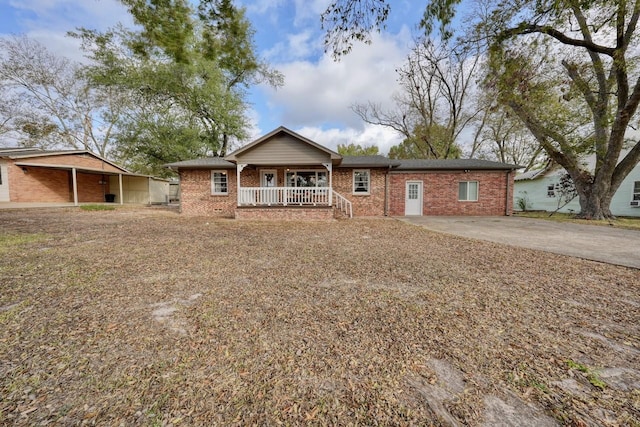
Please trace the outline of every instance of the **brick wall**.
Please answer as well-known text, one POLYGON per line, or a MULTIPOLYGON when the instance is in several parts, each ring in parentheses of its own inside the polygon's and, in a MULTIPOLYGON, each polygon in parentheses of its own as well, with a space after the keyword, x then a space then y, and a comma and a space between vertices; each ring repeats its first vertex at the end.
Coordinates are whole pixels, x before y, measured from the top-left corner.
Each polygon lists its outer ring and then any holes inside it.
POLYGON ((70 171, 53 169, 26 167, 26 174, 22 168, 12 163, 8 165, 10 201, 15 202, 41 202, 64 203, 73 201, 70 171))
MULTIPOLYGON (((227 170, 228 190, 228 195, 211 195, 211 170, 180 170, 181 212, 187 215, 198 215, 233 218, 235 209, 237 205, 237 191, 236 170, 227 170)), ((241 180, 246 175, 244 170, 241 175, 241 180)))
POLYGON ((236 208, 235 215, 235 219, 258 220, 328 220, 333 218, 334 214, 332 208, 327 206, 317 207, 292 206, 288 207, 243 207, 236 208))
POLYGON ((514 174, 509 173, 509 187, 507 196, 507 171, 473 171, 466 173, 462 171, 452 171, 448 172, 435 172, 391 173, 390 178, 390 186, 389 215, 394 216, 405 216, 405 201, 406 181, 423 181, 423 215, 467 215, 471 216, 502 215, 506 212, 511 213, 512 207, 513 182, 514 174), (458 201, 458 185, 459 181, 478 181, 478 201, 458 201), (505 203, 509 203, 508 210, 505 203))
MULTIPOLYGON (((10 162, 8 166, 10 201, 15 202, 67 203, 73 201, 73 187, 71 175, 71 171, 38 167, 25 167, 26 174, 22 168, 10 162)), ((109 184, 103 185, 99 183, 108 179, 101 174, 90 174, 78 172, 76 175, 78 192, 78 202, 85 203, 104 202, 104 194, 109 192, 109 184)))
MULTIPOLYGON (((333 189, 352 202, 353 212, 353 216, 382 216, 386 213, 384 212, 385 196, 385 184, 387 169, 367 169, 370 171, 370 188, 369 195, 353 194, 353 169, 349 168, 337 168, 333 170, 333 189)), ((360 169, 366 169, 368 168, 357 168, 360 169)))
MULTIPOLYGON (((108 177, 98 174, 90 174, 77 172, 76 176, 78 193, 78 202, 83 203, 100 203, 105 201, 104 194, 110 193, 109 188, 108 177), (99 182, 105 182, 104 185, 99 182)), ((71 195, 71 200, 73 200, 73 195, 71 195)))

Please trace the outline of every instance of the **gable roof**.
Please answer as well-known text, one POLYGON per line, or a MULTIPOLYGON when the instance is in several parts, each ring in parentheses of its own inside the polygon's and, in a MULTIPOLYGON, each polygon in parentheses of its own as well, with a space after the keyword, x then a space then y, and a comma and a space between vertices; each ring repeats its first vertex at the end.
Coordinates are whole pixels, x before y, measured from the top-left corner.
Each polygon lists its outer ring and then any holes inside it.
POLYGON ((89 155, 110 165, 126 173, 126 174, 135 175, 126 169, 88 150, 46 150, 38 148, 10 147, 0 147, 0 158, 6 158, 14 160, 30 159, 32 158, 56 156, 69 155, 79 155, 84 154, 89 155))
POLYGON ((225 157, 224 160, 237 161, 238 156, 248 152, 249 151, 266 142, 275 136, 281 133, 286 134, 323 152, 329 155, 332 161, 342 159, 341 155, 303 136, 298 134, 283 126, 281 126, 265 135, 255 140, 247 145, 236 150, 225 157))

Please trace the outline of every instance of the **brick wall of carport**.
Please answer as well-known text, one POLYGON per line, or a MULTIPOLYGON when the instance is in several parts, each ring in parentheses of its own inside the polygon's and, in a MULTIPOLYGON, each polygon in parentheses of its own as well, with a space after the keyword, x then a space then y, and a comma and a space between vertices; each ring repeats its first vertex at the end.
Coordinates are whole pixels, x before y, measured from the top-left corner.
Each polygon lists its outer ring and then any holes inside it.
POLYGON ((423 215, 451 215, 490 216, 510 214, 512 210, 513 186, 514 173, 506 171, 461 171, 395 171, 390 174, 389 181, 389 216, 405 216, 405 194, 407 181, 423 181, 423 215), (462 181, 478 181, 478 201, 458 201, 458 183, 462 181))
MULTIPOLYGON (((67 170, 44 167, 33 167, 29 166, 21 167, 11 163, 8 166, 10 201, 17 202, 68 203, 73 201, 73 193, 71 175, 71 171, 67 170)), ((100 174, 77 172, 78 202, 84 203, 104 202, 104 194, 109 192, 109 184, 104 185, 100 182, 106 182, 106 178, 100 174)))

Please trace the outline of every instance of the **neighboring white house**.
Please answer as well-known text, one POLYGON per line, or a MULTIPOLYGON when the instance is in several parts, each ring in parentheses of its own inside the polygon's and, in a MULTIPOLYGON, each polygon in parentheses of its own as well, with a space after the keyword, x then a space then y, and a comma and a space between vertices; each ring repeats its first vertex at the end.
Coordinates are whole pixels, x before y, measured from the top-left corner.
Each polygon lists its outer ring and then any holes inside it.
MULTIPOLYGON (((516 176, 514 184, 514 210, 521 210, 522 205, 525 201, 527 210, 533 210, 556 211, 560 197, 557 186, 561 178, 566 172, 560 165, 555 166, 529 171, 516 176)), ((611 214, 618 216, 627 216, 640 217, 640 164, 634 168, 624 180, 615 194, 610 205, 611 214)), ((565 213, 580 212, 578 196, 559 211, 565 213)), ((595 154, 587 158, 584 163, 585 169, 592 170, 595 163, 595 154)), ((620 158, 624 158, 626 151, 621 154, 620 158)))

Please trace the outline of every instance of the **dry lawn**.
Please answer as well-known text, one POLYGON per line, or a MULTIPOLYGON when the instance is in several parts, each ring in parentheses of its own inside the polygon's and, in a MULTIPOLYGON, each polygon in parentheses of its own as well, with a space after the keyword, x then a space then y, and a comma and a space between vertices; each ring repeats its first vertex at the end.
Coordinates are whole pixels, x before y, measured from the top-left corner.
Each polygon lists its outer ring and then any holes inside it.
POLYGON ((344 220, 332 222, 242 222, 185 217, 165 210, 145 208, 91 213, 72 209, 0 211, 0 424, 13 425, 477 425, 512 422, 505 417, 516 408, 527 424, 604 425, 640 425, 640 271, 507 246, 438 234, 394 220, 344 220))

